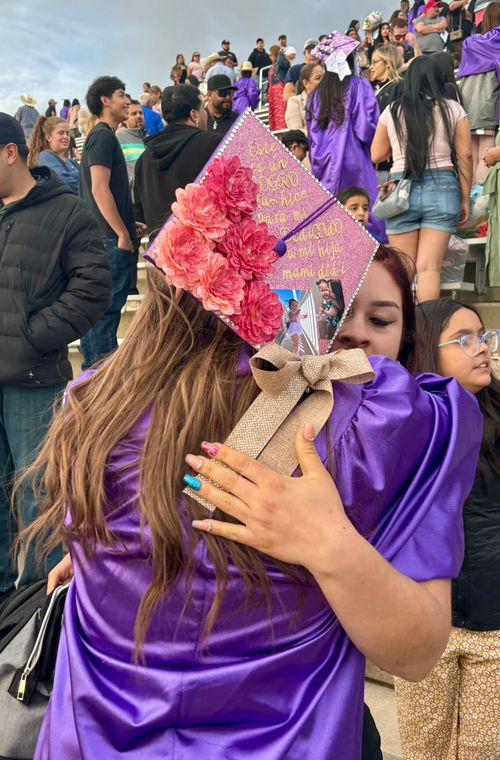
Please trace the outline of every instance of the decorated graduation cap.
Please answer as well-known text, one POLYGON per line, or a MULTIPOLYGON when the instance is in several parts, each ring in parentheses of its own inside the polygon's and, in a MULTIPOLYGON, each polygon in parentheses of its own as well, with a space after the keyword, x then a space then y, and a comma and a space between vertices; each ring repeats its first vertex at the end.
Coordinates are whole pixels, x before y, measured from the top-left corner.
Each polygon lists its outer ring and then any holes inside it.
POLYGON ((252 346, 259 348, 273 340, 290 349, 287 324, 290 299, 298 301, 301 308, 301 353, 315 355, 327 353, 379 244, 248 109, 240 118, 195 182, 177 190, 171 214, 144 256, 165 274, 166 281, 191 293, 208 310, 213 312, 252 346))
POLYGON ((229 445, 272 466, 276 470, 290 474, 296 466, 293 431, 304 422, 304 414, 319 432, 333 407, 332 379, 363 383, 374 375, 362 350, 330 352, 332 342, 377 250, 378 243, 253 114, 249 109, 243 113, 195 182, 177 190, 171 214, 144 256, 163 272, 168 283, 190 292, 205 309, 212 312, 259 352, 251 360, 253 376, 262 391, 226 441, 229 445), (260 358, 274 365, 277 371, 264 371, 257 366, 260 358), (297 406, 307 388, 317 391, 297 406))
POLYGON ((337 31, 334 31, 328 35, 311 51, 311 55, 325 64, 326 70, 337 74, 341 80, 352 74, 352 72, 347 62, 347 57, 359 47, 360 42, 337 31))

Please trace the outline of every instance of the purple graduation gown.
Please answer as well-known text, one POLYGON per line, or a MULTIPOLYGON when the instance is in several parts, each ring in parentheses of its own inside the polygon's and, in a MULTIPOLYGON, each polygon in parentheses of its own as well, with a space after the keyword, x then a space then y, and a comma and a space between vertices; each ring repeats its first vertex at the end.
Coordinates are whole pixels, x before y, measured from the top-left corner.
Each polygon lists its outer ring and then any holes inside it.
MULTIPOLYGON (((379 107, 373 90, 367 79, 350 76, 345 96, 345 120, 339 128, 332 121, 324 131, 318 125, 319 101, 318 91, 313 92, 310 97, 311 102, 306 110, 306 120, 309 143, 309 158, 313 175, 331 192, 336 196, 340 190, 353 186, 363 187, 369 194, 371 208, 378 195, 377 177, 371 160, 370 150, 380 113, 379 107)), ((386 241, 385 223, 370 212, 370 218, 367 228, 380 241, 386 241)))
MULTIPOLYGON (((98 547, 90 561, 74 562, 75 577, 68 592, 53 691, 37 746, 35 760, 158 760, 168 758, 187 760, 333 760, 360 760, 365 659, 348 638, 317 587, 297 585, 266 560, 274 585, 273 632, 264 607, 240 608, 245 593, 239 575, 233 569, 222 609, 206 647, 202 641, 202 626, 214 593, 214 576, 203 538, 197 545, 191 601, 181 617, 186 592, 181 581, 156 612, 144 646, 147 666, 132 662, 133 628, 138 605, 151 579, 147 528, 142 545, 137 501, 138 475, 136 463, 149 422, 147 414, 109 456, 109 527, 129 551, 98 547)), ((397 569, 418 581, 456 576, 463 557, 462 504, 472 484, 483 422, 475 399, 453 380, 429 375, 415 379, 398 364, 381 357, 371 357, 377 378, 362 387, 335 382, 335 406, 328 424, 336 481, 348 514, 355 525, 397 569)), ((317 446, 324 463, 328 459, 325 430, 318 437, 317 446)), ((70 548, 75 561, 82 554, 75 542, 70 548)))
POLYGON ((255 82, 252 78, 240 78, 235 85, 236 89, 233 94, 232 110, 236 112, 241 113, 249 107, 255 109, 259 100, 259 90, 255 82))

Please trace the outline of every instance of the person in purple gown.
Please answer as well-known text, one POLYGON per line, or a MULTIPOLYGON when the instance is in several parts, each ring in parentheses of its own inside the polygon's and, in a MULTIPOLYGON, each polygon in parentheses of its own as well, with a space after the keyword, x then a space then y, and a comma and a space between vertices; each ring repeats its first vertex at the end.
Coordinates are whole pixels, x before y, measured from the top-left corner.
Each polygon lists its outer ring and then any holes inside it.
POLYGON ((457 574, 463 555, 461 508, 473 480, 481 433, 481 416, 474 399, 453 380, 427 375, 416 379, 394 359, 409 360, 414 324, 410 280, 391 252, 381 247, 338 339, 337 348, 363 347, 370 356, 376 379, 364 385, 334 384, 335 407, 326 426, 311 443, 312 432, 307 425, 296 441, 303 476, 288 479, 220 444, 258 392, 248 366, 250 348, 188 294, 169 288, 155 272, 136 320, 116 353, 93 372, 84 373, 72 386, 38 459, 46 495, 37 528, 52 528, 68 543, 75 573, 67 598, 52 695, 37 746, 35 760, 201 758, 212 760, 245 759, 360 760, 365 655, 389 671, 413 680, 427 675, 445 647, 450 625, 449 578, 457 574), (212 470, 214 482, 225 481, 225 494, 204 483, 199 490, 229 513, 236 511, 249 524, 249 510, 269 510, 270 519, 253 530, 218 511, 210 521, 203 506, 181 494, 188 464, 195 472, 212 470), (284 529, 288 538, 277 550, 273 533, 284 529), (250 534, 260 539, 259 552, 236 542, 252 543, 250 534))
MULTIPOLYGON (((353 73, 357 66, 354 52, 359 43, 335 31, 313 51, 314 56, 323 62, 326 68, 325 74, 315 91, 309 96, 306 107, 306 122, 310 148, 309 153, 312 174, 334 195, 343 187, 358 186, 366 188, 370 195, 370 208, 376 199, 378 192, 377 178, 370 156, 370 148, 380 113, 376 97, 368 80, 353 73)), ((371 213, 367 228, 379 240, 385 240, 385 224, 371 213)))

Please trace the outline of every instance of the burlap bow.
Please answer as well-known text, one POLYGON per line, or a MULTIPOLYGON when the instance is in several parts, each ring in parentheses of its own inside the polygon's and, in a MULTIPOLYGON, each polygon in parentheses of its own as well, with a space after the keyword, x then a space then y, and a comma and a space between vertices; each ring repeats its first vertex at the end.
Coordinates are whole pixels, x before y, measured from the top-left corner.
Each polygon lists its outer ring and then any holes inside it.
MULTIPOLYGON (((317 356, 306 355, 301 358, 277 345, 272 343, 265 346, 251 358, 250 365, 255 381, 262 390, 225 441, 227 445, 264 463, 276 471, 290 476, 298 466, 294 442, 297 431, 307 423, 313 423, 316 435, 328 420, 334 405, 332 381, 337 380, 357 384, 368 382, 374 378, 374 373, 365 353, 361 349, 341 350, 329 354, 317 356), (277 370, 264 370, 257 367, 258 360, 264 360, 273 365, 277 370), (308 390, 313 391, 299 403, 308 390)), ((185 492, 213 511, 214 507, 190 488, 186 488, 185 492)))

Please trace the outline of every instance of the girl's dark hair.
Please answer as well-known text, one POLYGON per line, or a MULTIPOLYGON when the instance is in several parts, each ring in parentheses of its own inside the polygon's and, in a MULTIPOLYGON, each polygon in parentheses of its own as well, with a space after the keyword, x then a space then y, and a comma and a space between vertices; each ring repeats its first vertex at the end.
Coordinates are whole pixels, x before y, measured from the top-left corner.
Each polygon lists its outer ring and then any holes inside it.
POLYGON ((345 306, 345 304, 341 281, 337 279, 328 279, 328 285, 330 290, 332 294, 335 298, 337 303, 339 312, 343 313, 345 306))
POLYGON ((161 100, 162 117, 170 124, 185 121, 189 118, 190 113, 193 109, 197 111, 201 108, 200 94, 199 90, 191 85, 185 84, 167 87, 163 92, 161 100))
POLYGON ((382 23, 379 28, 378 32, 379 32, 377 37, 374 43, 374 47, 377 47, 382 45, 384 41, 384 39, 382 36, 381 32, 383 27, 387 26, 390 33, 391 25, 390 27, 390 22, 382 22, 382 23))
MULTIPOLYGON (((322 130, 326 130, 331 121, 337 127, 341 126, 345 118, 345 107, 344 105, 346 89, 350 81, 350 77, 346 77, 341 81, 338 75, 332 72, 326 71, 317 88, 307 100, 306 111, 309 118, 313 118, 316 112, 319 126, 322 130)), ((353 54, 347 56, 347 62, 352 72, 354 61, 353 54)))
POLYGON ((360 21, 356 19, 352 19, 348 26, 348 29, 352 29, 356 30, 357 25, 361 24, 360 23, 360 21))
POLYGON ((454 134, 445 95, 445 75, 432 57, 423 55, 416 58, 408 69, 399 95, 390 106, 392 116, 398 141, 405 147, 405 170, 409 178, 419 178, 428 167, 430 145, 435 134, 437 110, 443 120, 449 144, 453 147, 454 134))
POLYGON ((379 262, 390 274, 400 290, 402 301, 402 315, 403 329, 400 347, 397 359, 402 365, 413 372, 416 333, 415 308, 412 287, 415 272, 413 263, 405 253, 393 247, 381 244, 374 257, 374 261, 379 262))
POLYGON ((116 77, 106 76, 100 76, 90 86, 87 92, 86 97, 87 105, 91 113, 96 116, 100 116, 103 109, 103 104, 100 97, 111 97, 116 90, 121 90, 125 91, 126 87, 123 81, 116 77))
POLYGON ((242 71, 241 72, 241 78, 251 78, 252 76, 252 71, 250 70, 244 70, 242 71))
POLYGON ((71 105, 72 107, 75 106, 80 105, 79 100, 75 98, 72 101, 71 105))
POLYGON ((70 100, 68 99, 64 99, 63 103, 63 107, 69 107, 70 105, 70 100))
MULTIPOLYGON (((477 316, 483 325, 482 317, 475 307, 468 303, 442 298, 424 302, 416 307, 417 342, 415 353, 413 371, 420 372, 431 372, 439 374, 438 345, 442 333, 448 325, 453 314, 463 308, 469 309, 477 316)), ((480 390, 476 395, 483 417, 483 435, 478 468, 480 473, 484 473, 484 466, 488 465, 500 476, 500 381, 492 375, 490 385, 480 390)))
POLYGON ((498 0, 494 0, 486 7, 481 24, 481 33, 485 34, 500 25, 500 3, 498 0))
POLYGON ((456 98, 458 98, 458 102, 463 105, 463 101, 457 82, 455 75, 454 62, 452 55, 444 51, 442 52, 433 54, 433 60, 438 66, 444 75, 446 85, 452 85, 456 94, 456 98))

